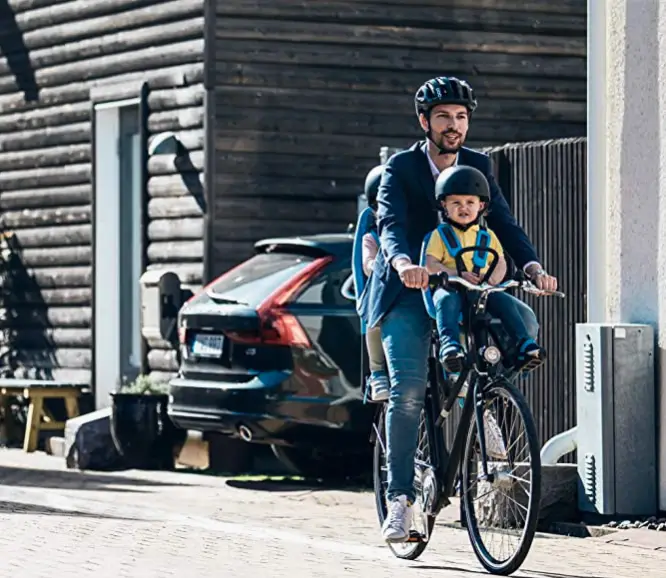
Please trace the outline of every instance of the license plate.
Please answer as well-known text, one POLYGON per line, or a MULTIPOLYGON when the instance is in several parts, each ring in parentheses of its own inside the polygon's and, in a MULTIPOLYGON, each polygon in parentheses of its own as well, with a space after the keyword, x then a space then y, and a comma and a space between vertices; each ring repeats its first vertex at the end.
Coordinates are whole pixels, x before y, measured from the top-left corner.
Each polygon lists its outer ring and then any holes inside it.
POLYGON ((202 357, 218 358, 221 357, 223 348, 224 336, 220 335, 203 334, 199 334, 195 336, 192 347, 192 354, 202 357))

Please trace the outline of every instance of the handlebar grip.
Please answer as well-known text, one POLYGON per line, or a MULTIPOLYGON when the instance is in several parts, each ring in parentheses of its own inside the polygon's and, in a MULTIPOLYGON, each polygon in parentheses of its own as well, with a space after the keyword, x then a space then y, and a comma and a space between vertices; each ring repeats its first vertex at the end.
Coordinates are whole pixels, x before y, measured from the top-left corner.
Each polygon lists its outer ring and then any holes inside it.
POLYGON ((443 271, 441 272, 429 275, 429 280, 428 282, 430 286, 441 287, 446 287, 448 283, 449 276, 447 272, 443 271))

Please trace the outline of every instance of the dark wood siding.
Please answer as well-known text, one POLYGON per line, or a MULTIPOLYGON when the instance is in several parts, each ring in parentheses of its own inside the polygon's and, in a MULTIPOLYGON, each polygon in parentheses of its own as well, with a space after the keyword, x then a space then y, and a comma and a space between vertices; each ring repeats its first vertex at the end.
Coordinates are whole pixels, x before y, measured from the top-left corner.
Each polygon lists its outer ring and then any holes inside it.
POLYGON ((519 3, 512 0, 324 1, 316 0, 215 0, 215 200, 212 229, 213 268, 219 273, 244 257, 251 249, 251 242, 265 236, 303 234, 342 229, 355 215, 355 199, 367 171, 377 163, 381 145, 405 147, 421 136, 413 110, 413 93, 425 79, 442 74, 458 75, 471 81, 480 101, 467 142, 474 146, 585 135, 586 104, 586 3, 582 0, 534 0, 519 3))
MULTIPOLYGON (((148 216, 146 258, 149 267, 164 266, 175 269, 188 284, 199 285, 202 279, 202 210, 186 184, 199 177, 203 162, 203 0, 79 0, 56 2, 45 0, 5 0, 0 3, 0 204, 2 229, 14 231, 21 247, 24 289, 13 297, 13 345, 19 347, 16 375, 35 374, 70 379, 89 379, 91 367, 92 270, 91 171, 91 88, 106 84, 149 85, 148 136, 166 130, 174 131, 189 150, 190 163, 181 175, 172 157, 155 157, 148 163, 148 216)), ((159 342, 147 354, 151 371, 174 371, 173 354, 163 351, 159 342)))

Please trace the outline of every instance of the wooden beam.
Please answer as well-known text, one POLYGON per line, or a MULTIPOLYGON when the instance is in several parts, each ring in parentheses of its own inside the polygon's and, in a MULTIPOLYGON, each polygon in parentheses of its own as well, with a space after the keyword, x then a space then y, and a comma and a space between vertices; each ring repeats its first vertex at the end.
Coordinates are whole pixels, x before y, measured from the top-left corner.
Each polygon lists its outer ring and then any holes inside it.
POLYGON ((19 209, 36 209, 54 207, 62 207, 72 205, 82 205, 89 204, 91 200, 92 188, 90 183, 53 188, 23 189, 15 191, 0 191, 0 209, 4 210, 19 209))
MULTIPOLYGON (((186 175, 181 173, 151 176, 148 181, 148 192, 151 197, 170 197, 189 196, 191 193, 186 186, 192 182, 187 179, 198 178, 203 191, 203 181, 201 172, 191 172, 186 175)), ((0 195, 0 203, 2 198, 0 195)))
MULTIPOLYGON (((7 211, 0 216, 0 222, 5 228, 13 230, 21 228, 31 228, 37 226, 72 225, 75 224, 87 224, 91 222, 91 207, 89 205, 71 207, 40 209, 17 211, 7 211)), ((2 173, 0 173, 0 181, 2 178, 2 173)))
POLYGON ((72 305, 91 306, 92 292, 90 287, 69 287, 68 288, 48 289, 38 289, 37 291, 21 292, 15 291, 6 296, 5 302, 9 307, 23 305, 39 306, 58 305, 72 305))
POLYGON ((191 218, 179 218, 175 219, 167 218, 161 218, 151 219, 148 228, 148 237, 150 241, 185 240, 198 240, 203 238, 203 219, 199 217, 191 218))
POLYGON ((148 164, 148 171, 151 176, 175 174, 186 172, 203 172, 204 154, 202 150, 189 151, 189 156, 182 160, 185 162, 180 163, 178 158, 174 155, 159 155, 151 157, 148 164), (179 163, 182 168, 179 168, 179 163))
MULTIPOLYGON (((41 86, 40 77, 49 78, 49 72, 53 73, 74 66, 77 62, 110 57, 107 55, 122 56, 127 61, 133 61, 140 49, 159 47, 168 51, 171 41, 175 44, 181 41, 189 42, 203 39, 203 16, 186 20, 131 30, 117 32, 113 19, 107 23, 106 34, 100 34, 93 37, 65 44, 52 44, 47 47, 29 51, 29 65, 34 70, 37 83, 41 86), (133 51, 128 54, 121 54, 127 51, 133 51), (165 43, 165 38, 169 38, 169 42, 165 43)), ((0 75, 11 75, 11 67, 9 57, 0 57, 0 75)), ((45 31, 38 31, 43 35, 45 31)))
POLYGON ((24 266, 31 267, 61 267, 85 265, 92 265, 92 249, 89 243, 88 245, 57 247, 23 249, 21 252, 21 260, 24 266))
POLYGON ((29 169, 31 168, 36 169, 47 167, 53 167, 60 168, 69 162, 74 164, 90 161, 91 150, 90 143, 84 144, 65 146, 56 146, 52 147, 14 152, 5 152, 0 155, 0 170, 15 171, 29 169))
POLYGON ((148 258, 151 263, 169 263, 174 261, 179 262, 201 262, 203 259, 203 240, 197 240, 191 241, 186 241, 153 242, 148 245, 147 254, 148 258))
POLYGON ((521 55, 526 58, 541 55, 586 57, 586 40, 584 34, 577 37, 555 35, 542 32, 535 34, 527 27, 517 31, 514 23, 508 31, 484 31, 482 35, 476 30, 463 27, 460 22, 451 23, 450 28, 443 30, 443 26, 413 27, 402 25, 388 26, 376 23, 353 24, 336 21, 306 21, 297 18, 286 20, 262 17, 258 14, 250 18, 220 18, 216 23, 216 37, 222 46, 238 41, 283 42, 297 43, 305 45, 323 43, 344 47, 350 45, 362 50, 383 49, 387 47, 400 47, 411 51, 420 49, 433 51, 452 52, 472 51, 476 53, 509 54, 521 55))
MULTIPOLYGON (((203 61, 203 36, 199 38, 165 45, 150 46, 132 51, 130 59, 127 53, 110 54, 88 59, 79 59, 73 51, 72 55, 73 61, 69 63, 36 70, 35 75, 35 81, 40 88, 52 87, 78 81, 103 78, 112 70, 115 77, 127 73, 136 72, 142 70, 163 68, 180 64, 192 63, 194 61, 203 61)), ((0 94, 5 94, 17 91, 19 87, 11 74, 0 78, 0 94)))
POLYGON ((72 2, 51 4, 50 17, 43 25, 35 29, 31 16, 36 14, 39 23, 42 10, 20 15, 17 19, 20 29, 29 29, 22 35, 25 46, 31 49, 59 45, 89 37, 96 37, 113 30, 118 32, 143 26, 161 24, 176 21, 182 21, 202 15, 203 7, 188 0, 181 0, 158 2, 154 0, 124 0, 124 2, 110 2, 105 8, 108 13, 98 16, 102 3, 92 1, 80 7, 83 9, 75 14, 70 13, 72 2), (155 10, 157 4, 160 10, 155 10))
POLYGON ((168 218, 175 218, 198 217, 203 215, 204 211, 201 205, 201 199, 191 196, 171 197, 157 197, 149 199, 148 208, 148 214, 151 219, 168 218))
MULTIPOLYGON (((121 73, 112 78, 116 82, 137 85, 143 82, 150 82, 151 89, 170 88, 201 82, 203 78, 203 62, 190 62, 154 69, 146 69, 121 73)), ((91 86, 92 87, 110 82, 108 78, 102 77, 83 81, 77 80, 61 85, 40 88, 39 98, 41 107, 54 106, 71 103, 89 103, 91 86)), ((25 109, 31 106, 25 103, 24 96, 21 92, 13 92, 8 94, 0 95, 0 110, 3 114, 25 109)))
POLYGON ((43 398, 40 396, 34 396, 30 398, 26 422, 26 429, 23 448, 25 452, 33 452, 37 449, 43 405, 43 398))
POLYGON ((193 85, 175 89, 171 88, 152 90, 148 97, 148 104, 152 114, 156 111, 165 111, 175 109, 198 107, 202 106, 204 101, 205 89, 203 83, 193 85))
MULTIPOLYGON (((33 130, 16 131, 9 134, 0 135, 0 146, 4 152, 19 151, 27 151, 20 154, 22 159, 31 158, 32 153, 28 151, 36 151, 40 154, 44 153, 38 149, 46 150, 51 154, 55 154, 54 150, 65 145, 74 149, 73 161, 77 160, 81 151, 90 146, 91 138, 91 123, 87 121, 66 126, 41 128, 33 130)), ((7 160, 9 168, 18 168, 10 164, 11 160, 7 160)), ((86 154, 80 155, 80 160, 86 160, 86 154)), ((48 162, 47 158, 40 162, 48 162)), ((38 162, 34 166, 41 166, 38 162)))
POLYGON ((541 76, 555 80, 561 77, 585 79, 585 59, 579 56, 568 56, 553 58, 542 55, 526 57, 519 54, 510 54, 475 52, 472 47, 464 51, 452 52, 384 47, 380 50, 360 47, 352 44, 340 45, 294 43, 287 46, 283 42, 246 40, 240 39, 231 42, 217 42, 215 60, 240 63, 255 62, 289 64, 293 66, 329 66, 331 62, 344 62, 348 67, 382 70, 387 74, 391 71, 409 69, 421 72, 423 76, 434 76, 433 71, 448 70, 452 68, 467 70, 469 74, 490 74, 520 76, 541 76))
POLYGON ((229 18, 238 17, 253 17, 314 20, 328 22, 378 22, 384 24, 399 22, 407 26, 428 24, 434 27, 457 24, 462 27, 477 26, 484 30, 491 30, 498 26, 503 28, 512 24, 531 27, 543 20, 547 26, 551 21, 558 31, 571 25, 574 15, 581 19, 586 17, 585 5, 578 0, 566 0, 556 3, 551 0, 535 0, 518 3, 511 0, 420 0, 416 3, 406 3, 402 0, 387 0, 380 2, 369 0, 340 1, 334 0, 323 3, 316 0, 274 0, 267 2, 260 0, 216 0, 215 9, 216 15, 229 18))
MULTIPOLYGON (((398 82, 395 74, 350 67, 320 67, 294 66, 287 63, 239 62, 219 59, 215 65, 216 85, 220 87, 231 86, 245 87, 247 94, 258 92, 270 87, 279 87, 287 89, 327 90, 332 93, 350 91, 354 94, 363 93, 374 94, 375 98, 388 95, 411 97, 429 73, 407 69, 400 70, 398 82)), ((569 100, 586 101, 586 83, 584 79, 559 78, 556 82, 546 81, 540 76, 522 76, 483 74, 476 72, 469 80, 480 99, 511 98, 527 100, 569 100)), ((447 74, 464 77, 470 72, 449 62, 447 74)), ((432 70, 432 76, 439 72, 432 70)))
POLYGON ((72 288, 90 287, 92 279, 92 268, 89 266, 80 266, 76 267, 64 267, 34 268, 27 271, 33 278, 35 282, 41 289, 72 288))
POLYGON ((89 162, 79 164, 73 163, 62 166, 51 166, 44 168, 38 168, 0 171, 0 190, 4 191, 56 187, 72 185, 90 184, 91 174, 91 167, 89 162))
POLYGON ((14 230, 15 235, 19 242, 22 249, 33 248, 39 248, 90 245, 92 234, 92 225, 88 223, 84 224, 68 225, 53 227, 42 227, 19 229, 14 230))
POLYGON ((171 132, 186 131, 195 128, 199 128, 203 126, 203 107, 200 105, 187 108, 171 109, 155 113, 151 113, 148 120, 148 128, 151 133, 157 133, 165 131, 173 131, 171 132))

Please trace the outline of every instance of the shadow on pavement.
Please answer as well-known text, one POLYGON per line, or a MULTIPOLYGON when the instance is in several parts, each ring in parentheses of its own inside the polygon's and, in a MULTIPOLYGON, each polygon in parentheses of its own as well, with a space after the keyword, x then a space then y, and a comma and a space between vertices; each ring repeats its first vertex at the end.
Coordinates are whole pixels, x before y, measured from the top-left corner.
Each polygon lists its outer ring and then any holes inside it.
POLYGON ((65 510, 37 505, 0 501, 0 515, 9 514, 53 515, 72 517, 81 517, 103 519, 108 519, 130 521, 136 521, 140 519, 102 514, 96 514, 77 511, 65 510))
POLYGON ((102 475, 76 471, 58 471, 5 466, 0 466, 0 485, 62 489, 70 489, 94 491, 99 490, 121 492, 145 492, 138 487, 161 487, 182 486, 187 484, 164 483, 150 480, 133 478, 128 476, 119 476, 106 474, 102 475))
MULTIPOLYGON (((408 566, 409 569, 418 570, 440 570, 450 572, 458 572, 462 574, 475 574, 488 576, 487 572, 480 568, 476 570, 469 569, 451 565, 428 565, 414 564, 408 566)), ((520 569, 521 578, 604 578, 600 576, 555 573, 543 571, 544 572, 520 569)))
POLYGON ((362 480, 347 480, 339 481, 304 478, 296 476, 270 476, 252 475, 232 478, 226 481, 227 486, 234 488, 255 491, 281 492, 300 491, 319 491, 342 490, 350 492, 364 492, 372 490, 372 485, 362 480))

